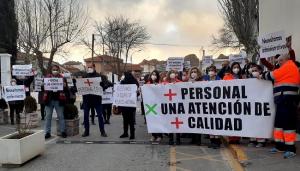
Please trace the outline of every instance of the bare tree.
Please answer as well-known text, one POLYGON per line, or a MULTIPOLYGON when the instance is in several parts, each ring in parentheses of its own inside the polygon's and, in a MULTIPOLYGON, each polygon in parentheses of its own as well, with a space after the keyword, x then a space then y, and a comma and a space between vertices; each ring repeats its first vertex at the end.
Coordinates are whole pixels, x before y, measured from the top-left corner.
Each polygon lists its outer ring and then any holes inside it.
MULTIPOLYGON (((145 27, 138 22, 131 22, 128 18, 121 16, 115 17, 107 17, 104 22, 96 22, 95 27, 96 32, 97 30, 97 35, 101 36, 100 41, 102 54, 108 53, 111 56, 116 57, 119 61, 122 57, 125 57, 125 64, 124 69, 125 69, 128 58, 131 51, 138 48, 142 48, 146 40, 148 40, 150 37, 145 27)), ((116 61, 111 63, 116 70, 116 73, 120 74, 120 62, 116 61)), ((91 49, 91 45, 88 41, 84 40, 83 41, 84 44, 91 49)))
POLYGON ((20 0, 19 8, 18 9, 19 23, 24 29, 20 29, 20 35, 19 44, 22 50, 23 50, 27 53, 31 52, 36 54, 40 68, 44 74, 51 67, 53 59, 56 53, 61 51, 64 45, 73 41, 81 34, 87 23, 87 10, 80 4, 79 0, 20 0), (44 68, 43 53, 49 53, 50 55, 48 64, 46 68, 44 68))
POLYGON ((220 8, 225 20, 224 28, 220 30, 219 34, 219 38, 214 38, 213 43, 222 47, 234 47, 232 48, 240 47, 244 47, 248 55, 253 55, 253 57, 256 55, 258 47, 257 41, 258 31, 258 17, 259 12, 258 8, 259 4, 258 0, 218 0, 221 8, 220 8))

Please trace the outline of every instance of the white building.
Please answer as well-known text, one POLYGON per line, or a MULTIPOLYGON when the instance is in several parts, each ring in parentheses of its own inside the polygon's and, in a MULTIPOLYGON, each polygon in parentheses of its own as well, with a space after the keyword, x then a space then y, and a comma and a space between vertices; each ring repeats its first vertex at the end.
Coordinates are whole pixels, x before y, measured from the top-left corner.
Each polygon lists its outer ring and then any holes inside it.
POLYGON ((279 31, 284 30, 286 34, 286 36, 292 35, 292 47, 295 51, 297 60, 300 60, 300 24, 300 18, 299 20, 300 14, 300 0, 260 0, 259 3, 259 34, 262 35, 269 33, 275 32, 279 31))

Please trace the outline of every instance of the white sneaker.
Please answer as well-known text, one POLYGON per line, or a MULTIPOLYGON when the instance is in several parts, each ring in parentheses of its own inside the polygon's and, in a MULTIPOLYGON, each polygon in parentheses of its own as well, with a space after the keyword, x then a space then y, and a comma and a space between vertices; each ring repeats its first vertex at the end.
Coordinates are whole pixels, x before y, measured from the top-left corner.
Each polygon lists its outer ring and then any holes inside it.
POLYGON ((150 140, 151 142, 155 141, 155 137, 152 136, 150 140))
POLYGON ((159 136, 156 140, 158 142, 160 142, 162 140, 159 136))

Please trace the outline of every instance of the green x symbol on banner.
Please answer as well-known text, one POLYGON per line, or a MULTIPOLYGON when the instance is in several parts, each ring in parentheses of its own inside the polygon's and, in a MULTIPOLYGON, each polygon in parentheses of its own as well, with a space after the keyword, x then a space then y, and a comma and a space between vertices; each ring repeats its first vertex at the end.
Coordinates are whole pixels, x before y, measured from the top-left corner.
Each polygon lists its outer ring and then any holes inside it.
POLYGON ((156 113, 155 108, 157 105, 158 104, 151 105, 153 106, 146 104, 144 105, 148 108, 148 112, 147 110, 146 115, 151 114, 149 113, 154 113, 152 114, 157 115, 157 111, 156 113))

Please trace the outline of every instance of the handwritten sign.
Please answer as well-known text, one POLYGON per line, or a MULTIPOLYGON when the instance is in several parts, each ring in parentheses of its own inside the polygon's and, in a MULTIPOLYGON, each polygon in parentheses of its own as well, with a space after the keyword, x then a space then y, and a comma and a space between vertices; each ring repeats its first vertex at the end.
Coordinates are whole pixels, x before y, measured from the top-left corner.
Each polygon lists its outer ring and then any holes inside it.
POLYGON ((59 91, 63 90, 63 78, 44 78, 44 87, 46 91, 59 91))
POLYGON ((137 103, 137 86, 134 84, 119 84, 114 86, 113 101, 113 105, 125 107, 136 107, 137 103))
POLYGON ((184 63, 184 58, 182 57, 170 57, 169 59, 168 57, 167 64, 166 70, 168 71, 173 70, 179 71, 183 71, 184 63))
POLYGON ((24 85, 19 85, 15 86, 4 86, 2 92, 3 90, 3 98, 7 101, 11 101, 24 100, 26 96, 25 93, 25 89, 24 85))
POLYGON ((260 58, 266 58, 275 56, 277 54, 281 54, 288 53, 287 46, 286 48, 286 43, 285 32, 284 31, 281 31, 277 32, 271 33, 264 35, 263 35, 258 38, 258 42, 260 46, 260 58))
POLYGON ((31 76, 33 75, 32 68, 32 64, 28 64, 30 65, 13 65, 12 69, 13 67, 12 75, 15 76, 31 76))
POLYGON ((43 78, 37 77, 34 79, 34 90, 37 92, 41 91, 41 88, 43 84, 43 78))
POLYGON ((86 95, 90 94, 102 96, 103 94, 103 89, 100 85, 101 79, 101 77, 95 77, 93 78, 82 78, 76 79, 77 93, 80 95, 86 95))
POLYGON ((111 86, 110 88, 106 89, 103 93, 102 100, 102 104, 112 104, 113 102, 113 90, 111 86))

